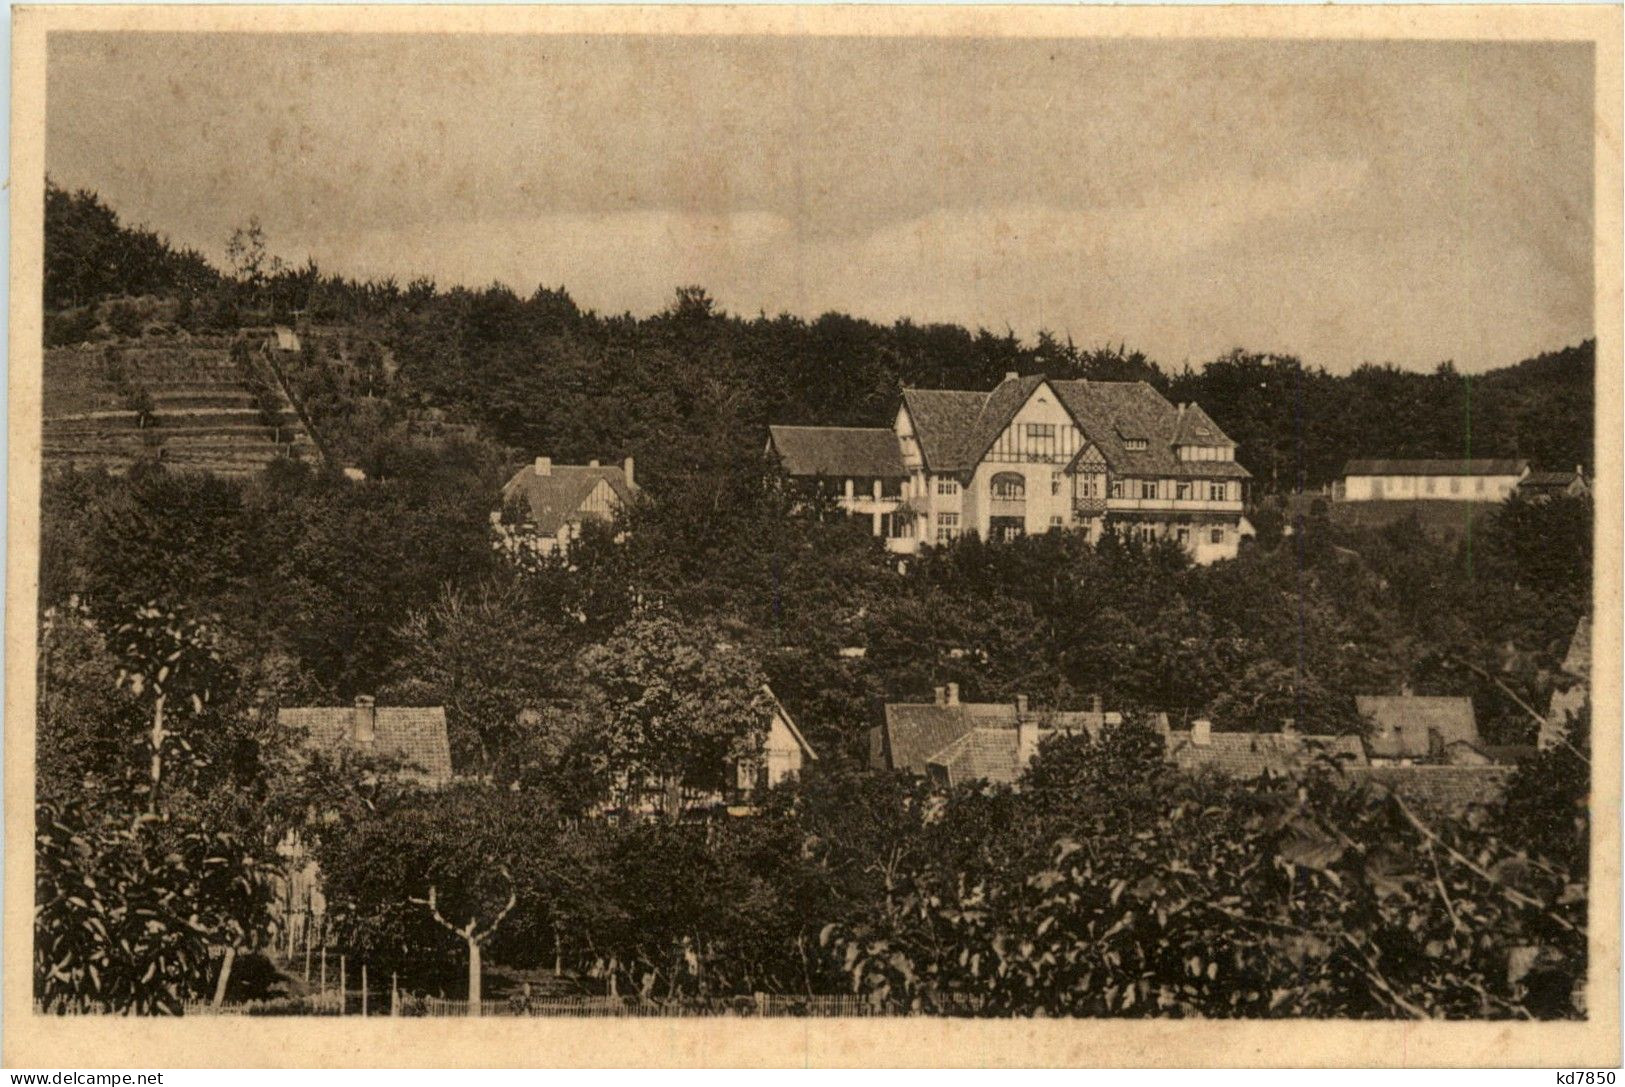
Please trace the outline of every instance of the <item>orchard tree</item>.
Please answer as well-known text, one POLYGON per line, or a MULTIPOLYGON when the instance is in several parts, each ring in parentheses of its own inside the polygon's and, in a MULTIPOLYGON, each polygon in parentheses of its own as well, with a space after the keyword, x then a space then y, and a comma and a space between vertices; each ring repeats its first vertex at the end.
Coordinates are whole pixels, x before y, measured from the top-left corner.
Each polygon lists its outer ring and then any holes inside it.
POLYGON ((684 623, 662 615, 633 619, 602 645, 589 648, 580 659, 583 672, 602 693, 606 716, 603 740, 611 766, 633 777, 653 776, 662 782, 668 819, 677 819, 683 785, 720 789, 729 760, 754 756, 759 751, 771 713, 765 677, 752 656, 708 623, 684 623))
POLYGON ((347 945, 382 965, 406 965, 427 957, 463 955, 466 960, 470 1014, 476 1014, 482 991, 483 951, 511 915, 532 925, 542 904, 545 868, 556 851, 559 823, 556 811, 537 793, 470 785, 433 792, 402 792, 391 802, 321 829, 315 847, 338 932, 347 945))
POLYGON ((224 679, 225 667, 214 632, 205 624, 188 617, 181 609, 163 607, 154 601, 141 607, 115 631, 115 643, 122 657, 117 682, 139 698, 150 699, 151 711, 148 811, 157 813, 166 742, 173 737, 182 752, 191 754, 190 739, 168 727, 178 717, 201 716, 214 691, 224 679))
POLYGON ((401 651, 391 671, 399 677, 389 690, 396 701, 445 706, 454 762, 482 774, 510 778, 517 772, 519 755, 545 750, 557 757, 569 744, 569 735, 540 736, 547 726, 569 720, 567 714, 548 712, 571 698, 573 646, 559 626, 540 621, 526 610, 521 592, 512 585, 488 580, 467 591, 448 585, 433 604, 410 615, 397 633, 401 651))

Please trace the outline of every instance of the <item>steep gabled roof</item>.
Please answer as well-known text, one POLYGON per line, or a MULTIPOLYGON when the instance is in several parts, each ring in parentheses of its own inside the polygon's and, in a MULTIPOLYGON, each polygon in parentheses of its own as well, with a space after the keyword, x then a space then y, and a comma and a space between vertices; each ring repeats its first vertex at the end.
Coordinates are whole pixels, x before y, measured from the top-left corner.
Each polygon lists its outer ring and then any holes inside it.
POLYGON ((1249 479, 1250 473, 1233 461, 1181 461, 1173 450, 1183 434, 1190 444, 1232 446, 1236 445, 1201 408, 1192 403, 1182 413, 1146 382, 1060 381, 1029 375, 1006 379, 989 393, 952 390, 903 389, 903 403, 910 414, 926 465, 934 472, 958 472, 973 469, 1035 391, 1047 382, 1088 440, 1099 450, 1114 474, 1227 479, 1249 479), (1130 451, 1124 442, 1143 438, 1148 448, 1130 451))
POLYGON ((903 404, 913 423, 914 433, 927 466, 932 472, 945 473, 971 470, 976 465, 967 448, 972 444, 988 394, 974 391, 919 389, 905 387, 902 391, 903 404))
MULTIPOLYGON (((1147 382, 1052 381, 1051 384, 1087 439, 1098 449, 1114 475, 1227 479, 1248 479, 1251 473, 1234 461, 1180 461, 1174 451, 1175 441, 1182 428, 1181 413, 1147 382), (1146 441, 1146 449, 1129 449, 1125 442, 1134 438, 1146 441)), ((1200 445, 1235 445, 1200 408, 1190 404, 1184 415, 1198 413, 1214 433, 1200 445)))
POLYGON ((1344 471, 1344 476, 1514 476, 1521 475, 1527 468, 1527 460, 1509 458, 1483 459, 1358 459, 1347 462, 1344 471))
POLYGON ((1431 734, 1436 734, 1444 746, 1459 741, 1478 742, 1479 738, 1471 699, 1465 697, 1400 695, 1396 696, 1356 696, 1356 707, 1360 714, 1373 720, 1375 727, 1366 740, 1371 756, 1384 758, 1425 757, 1432 753, 1431 734))
POLYGON ((1183 405, 1177 409, 1177 421, 1172 441, 1172 445, 1215 446, 1234 446, 1235 444, 1199 405, 1193 402, 1183 405))
POLYGON ((606 482, 622 505, 630 503, 636 491, 635 485, 629 482, 621 466, 582 466, 552 464, 548 475, 538 474, 533 463, 519 470, 502 489, 502 498, 505 503, 521 497, 528 507, 538 533, 551 536, 567 523, 579 519, 578 510, 601 481, 606 482))
POLYGON ((983 459, 1018 412, 1045 381, 1043 375, 1028 375, 1023 377, 1008 377, 988 394, 978 415, 973 433, 968 436, 966 448, 967 466, 973 466, 983 459))
POLYGON ((769 441, 784 471, 792 477, 815 477, 846 478, 857 477, 906 478, 908 474, 903 465, 897 434, 890 428, 814 427, 800 426, 769 426, 769 441))
POLYGON ((330 707, 285 707, 278 710, 278 725, 305 729, 308 746, 313 750, 335 753, 346 751, 364 752, 385 758, 397 759, 423 779, 436 784, 446 783, 452 776, 452 765, 444 707, 377 707, 374 712, 374 740, 369 748, 354 740, 355 706, 330 707))
POLYGON ((811 761, 816 761, 818 757, 800 730, 793 718, 768 684, 762 684, 762 690, 800 748, 804 756, 811 761))

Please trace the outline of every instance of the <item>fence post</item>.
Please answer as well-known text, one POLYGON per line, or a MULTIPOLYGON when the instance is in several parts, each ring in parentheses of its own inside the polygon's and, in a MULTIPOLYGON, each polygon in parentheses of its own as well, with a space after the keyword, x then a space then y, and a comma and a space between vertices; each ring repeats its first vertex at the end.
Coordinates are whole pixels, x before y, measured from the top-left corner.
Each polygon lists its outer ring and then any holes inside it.
POLYGON ((344 953, 340 955, 339 988, 339 1014, 343 1017, 347 1012, 347 957, 344 953))
POLYGON ((320 990, 325 998, 327 978, 327 949, 324 943, 321 949, 320 980, 320 990))
POLYGON ((399 1015, 398 971, 392 971, 391 988, 391 996, 390 1015, 394 1017, 399 1015))
POLYGON ((361 1003, 361 1014, 363 1018, 368 1015, 369 990, 368 979, 368 969, 367 965, 364 961, 361 968, 361 982, 362 986, 361 1003))
POLYGON ((311 977, 311 957, 310 932, 308 924, 305 931, 304 950, 304 969, 303 973, 304 981, 308 987, 311 977))

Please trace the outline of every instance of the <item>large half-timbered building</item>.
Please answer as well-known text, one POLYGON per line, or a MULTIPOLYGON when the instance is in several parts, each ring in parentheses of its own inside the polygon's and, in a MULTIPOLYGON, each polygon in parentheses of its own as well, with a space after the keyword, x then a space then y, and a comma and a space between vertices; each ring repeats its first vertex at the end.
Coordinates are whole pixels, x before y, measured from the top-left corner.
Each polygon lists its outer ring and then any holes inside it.
POLYGON ((1252 531, 1243 514, 1248 472, 1235 461, 1235 444, 1197 404, 1172 404, 1147 383, 1058 380, 1011 373, 990 392, 904 388, 892 428, 770 428, 768 452, 793 479, 821 481, 853 513, 866 514, 892 550, 906 553, 973 533, 985 538, 1007 538, 1056 530, 1083 531, 1095 539, 1108 530, 1179 541, 1198 563, 1235 556, 1241 538, 1252 531), (879 465, 861 478, 838 478, 851 467, 879 465))

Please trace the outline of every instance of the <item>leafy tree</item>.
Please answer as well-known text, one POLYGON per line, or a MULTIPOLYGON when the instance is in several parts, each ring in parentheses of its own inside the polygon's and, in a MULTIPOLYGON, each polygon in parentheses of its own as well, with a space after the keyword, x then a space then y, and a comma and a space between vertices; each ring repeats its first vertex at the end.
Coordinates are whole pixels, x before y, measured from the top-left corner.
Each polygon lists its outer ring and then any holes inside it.
POLYGON ((489 581, 466 593, 449 585, 431 606, 410 616, 398 633, 402 652, 392 671, 401 678, 389 692, 395 700, 445 706, 455 765, 511 779, 519 768, 512 761, 523 749, 532 757, 555 760, 571 745, 573 735, 544 727, 566 723, 569 715, 558 712, 573 699, 573 645, 562 630, 539 621, 526 612, 519 588, 489 581))
MULTIPOLYGON (((98 817, 76 802, 46 802, 36 810, 36 878, 34 932, 35 997, 48 1012, 96 1011, 126 1014, 180 1014, 184 1002, 201 998, 209 989, 212 947, 233 949, 262 935, 269 923, 261 867, 238 840, 183 817, 134 816, 108 810, 98 817)), ((223 991, 229 965, 221 970, 217 988, 223 991)))
POLYGON ((606 715, 603 740, 611 764, 634 778, 647 774, 662 781, 668 817, 676 819, 684 784, 706 789, 724 787, 728 762, 756 754, 764 737, 770 713, 763 672, 747 653, 729 644, 720 631, 703 624, 685 624, 669 617, 653 616, 634 619, 601 646, 590 647, 582 657, 582 670, 603 693, 606 715))

